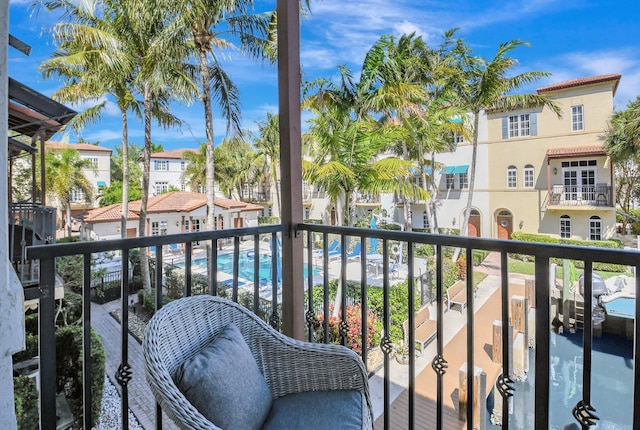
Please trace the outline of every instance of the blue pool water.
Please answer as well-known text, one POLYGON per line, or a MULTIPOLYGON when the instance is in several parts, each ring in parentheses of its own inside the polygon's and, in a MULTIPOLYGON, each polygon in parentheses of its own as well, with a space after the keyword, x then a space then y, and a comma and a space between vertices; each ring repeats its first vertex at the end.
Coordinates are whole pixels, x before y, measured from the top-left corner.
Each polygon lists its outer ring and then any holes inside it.
MULTIPOLYGON (((239 255, 239 277, 250 281, 254 281, 254 264, 253 251, 241 252, 239 255)), ((271 285, 272 277, 272 260, 270 255, 260 255, 259 260, 259 273, 258 277, 261 283, 265 285, 271 285)), ((233 275, 233 254, 218 254, 217 263, 217 270, 226 274, 233 275)), ((192 266, 195 268, 205 268, 207 263, 206 257, 192 260, 192 266)), ((312 272, 315 275, 322 270, 314 265, 312 272)), ((304 275, 306 278, 308 269, 305 264, 304 269, 304 275)), ((184 263, 180 263, 179 266, 184 268, 184 263)))
POLYGON ((607 314, 618 316, 624 318, 628 318, 633 319, 635 314, 635 298, 627 297, 619 297, 605 303, 604 306, 607 314))
MULTIPOLYGON (((596 410, 594 414, 600 418, 597 422, 597 429, 632 430, 633 381, 632 341, 622 337, 604 333, 601 338, 593 338, 591 385, 591 404, 596 410)), ((571 411, 582 398, 583 374, 582 369, 583 365, 582 330, 574 334, 551 334, 550 357, 550 377, 549 420, 551 429, 580 429, 571 411)), ((510 428, 523 429, 534 429, 535 375, 535 350, 530 349, 530 367, 526 381, 515 384, 514 407, 516 413, 510 416, 510 428)), ((491 429, 497 429, 497 426, 487 425, 491 429)))

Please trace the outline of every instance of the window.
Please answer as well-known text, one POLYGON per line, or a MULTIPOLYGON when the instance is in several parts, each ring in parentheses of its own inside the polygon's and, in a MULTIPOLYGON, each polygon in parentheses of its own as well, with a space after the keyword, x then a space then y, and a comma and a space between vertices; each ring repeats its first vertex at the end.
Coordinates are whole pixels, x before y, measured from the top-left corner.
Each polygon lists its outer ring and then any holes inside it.
POLYGON ((181 184, 180 189, 183 192, 187 191, 187 188, 185 184, 181 184))
POLYGON ((155 185, 155 191, 156 195, 159 195, 163 193, 168 191, 168 182, 164 181, 160 182, 156 182, 155 185))
POLYGON ((524 187, 527 188, 533 188, 534 186, 534 168, 533 166, 529 164, 525 166, 524 171, 524 187))
POLYGON ((200 219, 196 218, 195 217, 192 221, 192 231, 197 232, 195 231, 200 231, 200 219))
POLYGON ((464 142, 464 137, 462 134, 454 133, 453 141, 454 145, 456 145, 464 142))
POLYGON ((186 170, 186 161, 181 161, 181 169, 182 171, 186 170))
POLYGON ((602 225, 600 217, 596 216, 591 216, 589 223, 589 240, 602 240, 602 225))
POLYGON ((523 114, 521 115, 513 115, 508 117, 509 127, 509 137, 530 136, 530 114, 523 114))
POLYGON ((98 166, 98 158, 96 157, 86 157, 88 158, 84 158, 89 161, 94 168, 97 168, 98 166))
POLYGON ((151 235, 154 236, 160 235, 159 234, 159 222, 155 221, 154 220, 151 224, 151 235))
POLYGON ((310 210, 309 208, 305 208, 305 216, 304 214, 306 220, 310 219, 310 210))
POLYGON ((507 188, 516 188, 517 186, 517 168, 514 166, 509 166, 507 170, 507 188))
POLYGON ((468 188, 468 175, 465 171, 465 173, 460 173, 459 176, 459 188, 462 189, 468 188))
POLYGON ((76 203, 85 201, 85 196, 83 192, 81 190, 77 189, 73 189, 71 195, 71 200, 69 200, 73 203, 76 203))
POLYGON ((572 131, 580 131, 584 129, 583 114, 583 104, 578 106, 572 106, 571 111, 572 127, 572 131))
POLYGON ((423 211, 423 228, 428 229, 429 227, 429 219, 427 211, 423 211))
POLYGON ((562 215, 560 218, 560 237, 563 238, 570 239, 571 237, 571 220, 569 216, 567 215, 562 215))
POLYGON ((161 221, 160 222, 159 229, 160 235, 166 235, 167 233, 168 222, 165 220, 161 221))
POLYGON ((168 171, 169 169, 169 164, 168 160, 154 160, 154 170, 159 171, 168 171))
POLYGON ((455 186, 454 181, 455 175, 453 174, 445 174, 446 188, 448 190, 454 189, 455 186))

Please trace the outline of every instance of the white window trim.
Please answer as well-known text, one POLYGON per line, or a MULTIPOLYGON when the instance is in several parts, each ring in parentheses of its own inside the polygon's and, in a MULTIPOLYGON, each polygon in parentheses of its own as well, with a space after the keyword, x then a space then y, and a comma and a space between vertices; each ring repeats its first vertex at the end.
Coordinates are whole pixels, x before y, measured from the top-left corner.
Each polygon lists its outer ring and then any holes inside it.
POLYGON ((518 187, 517 174, 517 168, 509 167, 511 168, 507 168, 507 174, 506 178, 507 186, 508 189, 514 189, 518 187), (512 178, 514 183, 512 186, 511 182, 512 178))
POLYGON ((535 168, 533 167, 525 167, 523 171, 523 184, 524 188, 534 188, 535 186, 535 168), (529 186, 528 184, 527 177, 527 173, 531 172, 531 182, 529 186))
POLYGON ((525 114, 511 115, 508 116, 508 138, 526 137, 531 135, 531 118, 529 113, 525 114), (523 126, 526 124, 526 127, 523 126))
POLYGON ((576 105, 571 107, 571 129, 573 132, 584 131, 584 105, 576 105), (579 112, 575 112, 574 109, 579 109, 579 112), (577 119, 579 115, 579 120, 577 119), (579 128, 576 126, 579 125, 579 128))
POLYGON ((561 217, 559 221, 559 234, 560 238, 567 239, 571 239, 572 233, 571 217, 561 217), (565 234, 563 237, 563 223, 567 225, 564 226, 569 228, 564 228, 569 231, 568 232, 568 236, 565 234))

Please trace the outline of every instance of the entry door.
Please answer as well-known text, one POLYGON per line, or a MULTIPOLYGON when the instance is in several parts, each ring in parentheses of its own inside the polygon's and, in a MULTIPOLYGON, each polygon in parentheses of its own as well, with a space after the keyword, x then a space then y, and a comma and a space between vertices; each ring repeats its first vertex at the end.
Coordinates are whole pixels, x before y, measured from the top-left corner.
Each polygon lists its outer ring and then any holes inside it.
POLYGON ((506 240, 511 239, 512 229, 513 231, 512 220, 512 215, 497 215, 497 227, 498 239, 502 239, 506 240))
POLYGON ((469 218, 468 231, 468 236, 473 237, 480 237, 480 215, 478 214, 471 213, 469 218))

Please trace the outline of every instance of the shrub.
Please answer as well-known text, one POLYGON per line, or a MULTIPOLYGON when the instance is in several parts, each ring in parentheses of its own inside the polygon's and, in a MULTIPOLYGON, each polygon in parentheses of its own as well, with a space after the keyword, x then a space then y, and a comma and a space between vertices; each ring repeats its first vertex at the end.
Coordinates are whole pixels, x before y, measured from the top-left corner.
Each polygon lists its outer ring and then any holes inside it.
MULTIPOLYGON (((61 327, 56 330, 56 357, 57 391, 65 393, 71 410, 76 418, 77 422, 82 423, 83 410, 82 412, 83 377, 82 366, 83 360, 82 327, 78 325, 61 327)), ((91 353, 91 382, 92 402, 91 406, 92 418, 92 425, 96 424, 100 416, 105 377, 105 362, 106 358, 103 344, 96 332, 92 328, 90 341, 91 353)))
MULTIPOLYGON (((66 287, 77 293, 82 293, 83 271, 83 255, 74 255, 72 256, 65 256, 56 258, 56 272, 60 275, 64 282, 66 287)), ((79 241, 79 237, 73 236, 71 237, 62 238, 56 242, 61 243, 75 242, 79 241)))
POLYGON ((38 403, 39 401, 37 388, 35 382, 30 378, 26 376, 13 377, 15 410, 17 421, 18 429, 23 430, 37 430, 39 427, 39 418, 38 403))
MULTIPOLYGON (((346 307, 346 319, 348 326, 348 331, 346 337, 346 346, 351 349, 360 354, 362 353, 362 311, 360 303, 355 305, 350 305, 346 307)), ((329 341, 333 344, 341 344, 342 339, 339 330, 339 325, 342 320, 342 314, 343 310, 340 310, 339 317, 329 316, 329 341)), ((377 317, 371 310, 367 310, 367 335, 366 344, 369 348, 373 343, 373 338, 376 333, 376 325, 377 317)), ((324 339, 324 322, 325 314, 320 314, 315 325, 315 334, 316 340, 320 340, 324 339)), ((329 310, 333 311, 333 305, 332 303, 329 310)))
MULTIPOLYGON (((404 335, 402 327, 403 322, 408 318, 408 283, 406 280, 389 287, 389 313, 390 317, 389 326, 389 337, 392 343, 397 343, 404 339, 404 335)), ((383 323, 384 307, 384 293, 382 289, 378 287, 370 287, 368 290, 368 299, 369 307, 377 316, 379 321, 383 323)), ((414 292, 414 303, 419 304, 419 295, 417 291, 414 292)))
POLYGON ((261 216, 263 217, 258 217, 258 225, 281 224, 280 223, 280 218, 276 216, 261 216))
POLYGON ((457 274, 457 278, 460 279, 465 279, 467 275, 467 261, 465 256, 461 256, 456 260, 455 267, 456 265, 457 274))
POLYGON ((81 320, 83 311, 83 304, 82 295, 70 292, 66 292, 63 302, 63 305, 59 313, 56 323, 59 326, 71 325, 81 320))
POLYGON ((422 244, 415 247, 415 256, 417 257, 426 258, 434 256, 435 252, 434 247, 431 245, 422 244))
MULTIPOLYGON (((617 240, 603 240, 599 241, 587 240, 581 240, 561 239, 544 235, 527 233, 523 233, 519 231, 512 234, 512 239, 521 241, 571 245, 578 246, 585 246, 601 248, 611 248, 618 249, 622 247, 621 242, 617 240)), ((614 272, 624 272, 628 269, 626 266, 609 263, 594 262, 593 269, 596 270, 614 272)), ((512 258, 522 259, 526 258, 531 261, 535 261, 534 256, 525 256, 518 254, 511 254, 512 258)), ((575 268, 584 268, 584 262, 580 260, 575 260, 575 268)), ((551 262, 562 264, 562 260, 557 258, 551 258, 551 262)))

